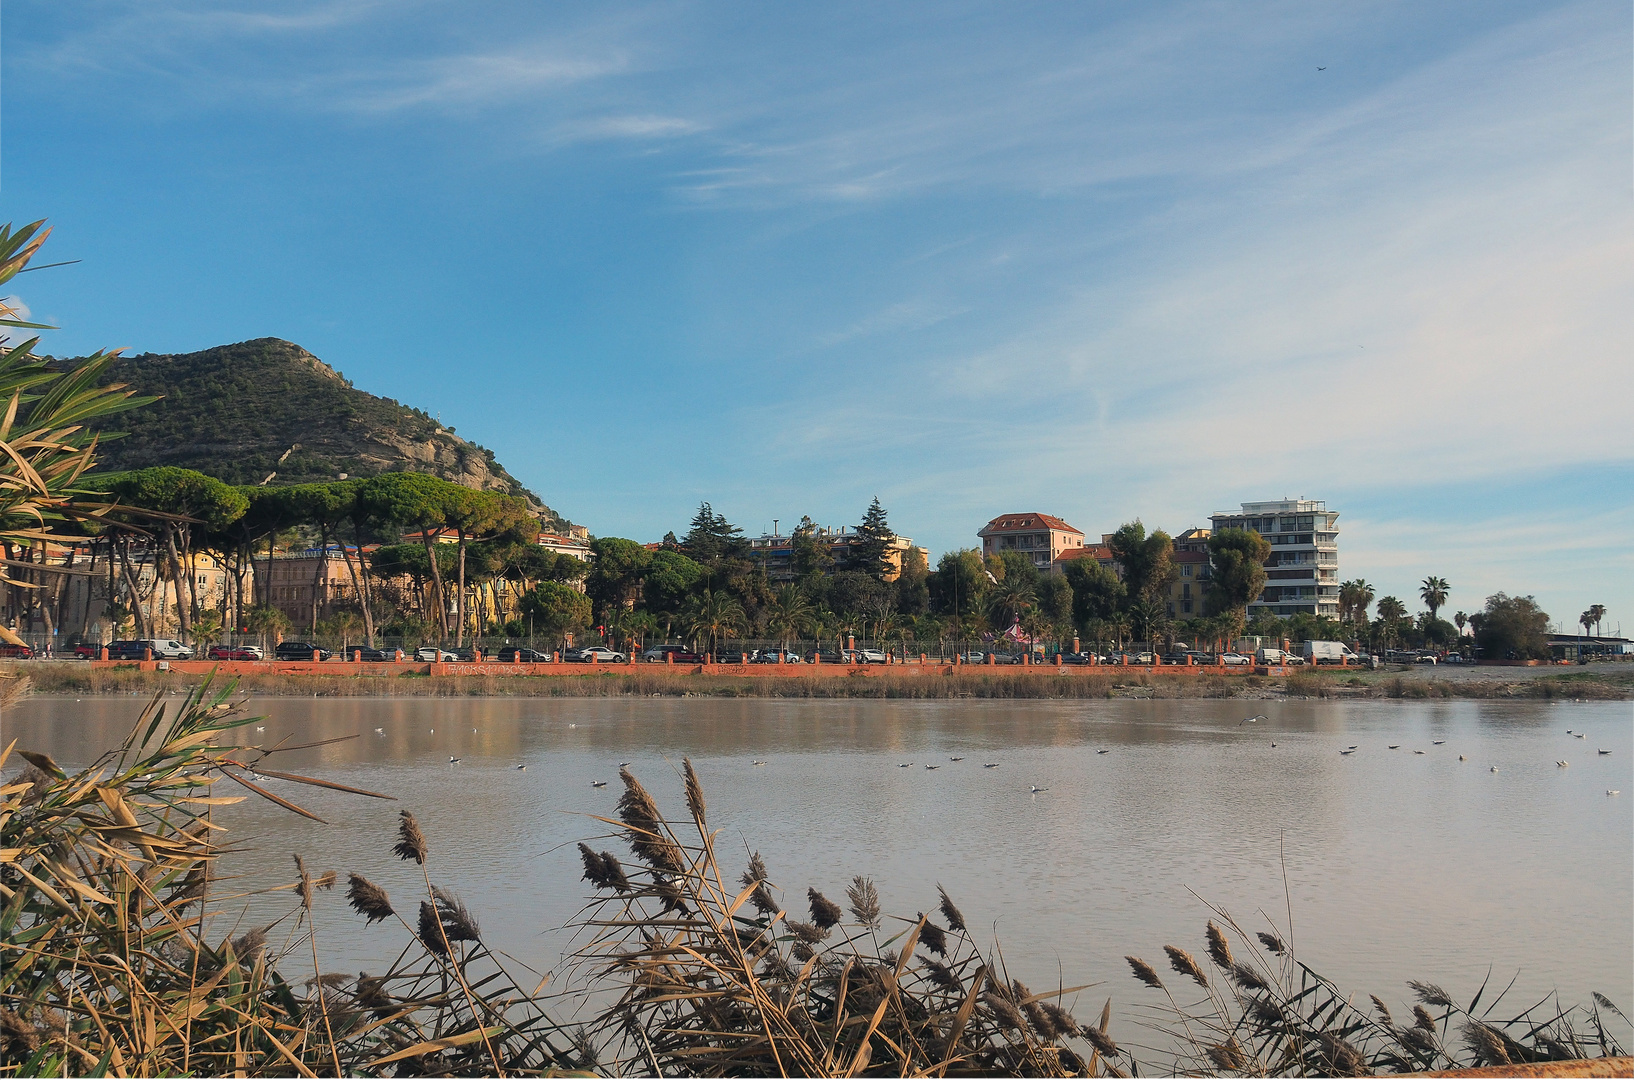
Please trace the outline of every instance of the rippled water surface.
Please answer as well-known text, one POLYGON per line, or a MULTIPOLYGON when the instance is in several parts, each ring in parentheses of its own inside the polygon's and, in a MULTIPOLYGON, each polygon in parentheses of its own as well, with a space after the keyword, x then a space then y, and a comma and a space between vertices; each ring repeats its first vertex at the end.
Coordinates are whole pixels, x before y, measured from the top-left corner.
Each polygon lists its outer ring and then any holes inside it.
MULTIPOLYGON (((890 913, 932 911, 941 882, 976 929, 999 936, 1009 966, 1033 986, 1100 982, 1092 1006, 1145 1000, 1121 958, 1131 952, 1160 964, 1165 942, 1203 952, 1204 898, 1228 909, 1250 930, 1289 921, 1301 956, 1350 990, 1402 1000, 1407 978, 1435 981, 1468 998, 1491 969, 1521 997, 1558 989, 1569 1004, 1600 990, 1629 1011, 1634 994, 1634 720, 1629 703, 1507 703, 1107 701, 1099 702, 676 700, 270 700, 251 702, 268 719, 247 737, 268 744, 358 735, 350 741, 279 756, 277 767, 395 795, 390 803, 272 781, 268 785, 326 818, 321 826, 256 800, 218 814, 246 849, 227 865, 245 886, 287 881, 295 851, 315 870, 360 871, 406 901, 422 886, 418 868, 390 857, 398 808, 413 810, 431 840, 431 877, 465 899, 491 942, 541 971, 562 969, 571 923, 587 894, 573 841, 603 833, 619 792, 618 763, 626 761, 666 809, 685 814, 677 772, 682 755, 693 758, 735 872, 749 850, 759 850, 793 909, 811 885, 839 899, 853 874, 873 876, 890 913), (1265 721, 1238 723, 1263 708, 1265 721)), ((78 765, 122 739, 142 704, 138 699, 30 698, 3 716, 4 739, 78 765)), ((320 899, 321 949, 340 970, 382 967, 401 943, 393 931, 350 915, 339 891, 320 899)), ((251 902, 245 926, 289 909, 288 893, 251 902)))

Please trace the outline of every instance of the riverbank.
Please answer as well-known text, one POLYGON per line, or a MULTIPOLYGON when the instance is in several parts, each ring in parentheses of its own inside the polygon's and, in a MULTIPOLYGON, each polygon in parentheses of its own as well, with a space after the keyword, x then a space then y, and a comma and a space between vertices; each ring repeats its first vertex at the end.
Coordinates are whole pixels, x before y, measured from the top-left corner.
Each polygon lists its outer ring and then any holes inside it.
MULTIPOLYGON (((982 699, 1228 698, 1253 699, 1318 698, 1634 700, 1634 667, 1620 664, 1577 668, 1445 667, 1373 672, 1356 669, 1299 669, 1287 676, 1125 668, 1008 670, 996 673, 975 668, 860 668, 841 678, 832 674, 740 675, 678 671, 655 665, 584 670, 582 674, 539 676, 448 672, 455 665, 442 665, 444 673, 377 674, 259 671, 218 675, 236 679, 241 690, 260 696, 343 697, 693 697, 982 699)), ((36 693, 91 695, 181 690, 201 682, 202 673, 68 663, 0 665, 0 673, 28 675, 36 693)))

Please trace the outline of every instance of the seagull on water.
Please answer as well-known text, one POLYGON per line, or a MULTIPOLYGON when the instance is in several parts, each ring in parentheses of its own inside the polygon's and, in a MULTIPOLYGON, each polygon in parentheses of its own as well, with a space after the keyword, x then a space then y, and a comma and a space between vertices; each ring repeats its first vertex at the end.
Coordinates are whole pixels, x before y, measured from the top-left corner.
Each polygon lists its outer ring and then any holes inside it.
POLYGON ((1570 735, 1575 734, 1572 729, 1566 729, 1566 733, 1570 735))
POLYGON ((383 734, 383 728, 379 727, 374 729, 376 734, 383 734))
POLYGON ((1400 744, 1390 744, 1387 748, 1392 750, 1400 748, 1400 744))
POLYGON ((1272 748, 1276 748, 1278 746, 1277 745, 1274 741, 1270 744, 1272 748))
POLYGON ((1346 748, 1350 750, 1355 750, 1359 749, 1359 744, 1353 744, 1349 746, 1346 748))
POLYGON ((618 764, 621 768, 630 766, 633 763, 629 761, 623 761, 618 764))
POLYGON ((964 757, 961 756, 957 757, 950 757, 950 761, 957 762, 963 761, 964 757))
POLYGON ((457 764, 462 760, 458 757, 450 756, 449 759, 449 764, 457 764))
POLYGON ((1099 749, 1096 751, 1097 755, 1102 755, 1110 753, 1110 749, 1099 749))
POLYGON ((1598 754, 1602 756, 1609 756, 1612 752, 1611 750, 1603 749, 1599 749, 1598 754))
POLYGON ((1445 740, 1435 740, 1432 745, 1445 745, 1445 740))
POLYGON ((527 768, 527 764, 520 764, 516 766, 517 770, 521 771, 525 771, 527 768))
POLYGON ((1557 767, 1564 768, 1569 766, 1569 762, 1562 760, 1556 760, 1557 767))
POLYGON ((1616 796, 1620 794, 1620 789, 1607 789, 1606 794, 1608 796, 1616 796))
POLYGON ((898 768, 907 768, 911 767, 915 763, 910 762, 908 763, 899 763, 898 768))
POLYGON ((1246 718, 1239 721, 1239 726, 1246 724, 1255 723, 1269 718, 1264 714, 1259 714, 1255 716, 1246 718))
POLYGON ((1574 737, 1580 739, 1586 739, 1586 733, 1573 733, 1574 737))
POLYGON ((265 730, 264 726, 257 726, 255 730, 258 732, 262 732, 265 730))
POLYGON ((1352 754, 1356 751, 1353 749, 1345 749, 1338 752, 1343 756, 1347 756, 1352 754))
POLYGON ((755 766, 763 766, 769 763, 764 760, 755 760, 751 763, 755 766))
POLYGON ((995 762, 993 763, 984 763, 982 767, 987 769, 998 767, 1000 763, 995 762))
POLYGON ((1458 760, 1462 762, 1462 761, 1466 761, 1468 759, 1463 755, 1459 755, 1459 756, 1458 760))
POLYGON ((1426 754, 1426 752, 1421 750, 1415 750, 1412 752, 1416 755, 1421 755, 1421 756, 1426 754))
POLYGON ((933 770, 938 769, 942 766, 938 765, 925 764, 927 765, 923 766, 928 770, 933 770))
POLYGON ((1489 771, 1492 773, 1496 773, 1499 771, 1499 767, 1496 765, 1491 766, 1489 771))
POLYGON ((1031 788, 1031 792, 1034 794, 1045 792, 1049 790, 1048 788, 1043 788, 1033 785, 1031 788))
POLYGON ((591 787, 595 788, 603 788, 607 786, 607 781, 592 781, 591 787))

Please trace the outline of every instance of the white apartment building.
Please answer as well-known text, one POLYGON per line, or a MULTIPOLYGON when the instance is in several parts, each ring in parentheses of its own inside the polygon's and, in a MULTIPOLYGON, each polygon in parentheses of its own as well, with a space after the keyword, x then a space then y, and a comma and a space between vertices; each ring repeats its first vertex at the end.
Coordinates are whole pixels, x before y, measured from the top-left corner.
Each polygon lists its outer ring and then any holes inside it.
POLYGON ((1217 512, 1210 517, 1213 530, 1233 528, 1256 531, 1271 544, 1271 553, 1266 562, 1267 583, 1262 596, 1248 605, 1248 618, 1264 613, 1286 616, 1303 612, 1335 619, 1338 615, 1339 575, 1337 541, 1337 512, 1329 511, 1324 501, 1299 499, 1242 503, 1241 512, 1217 512))

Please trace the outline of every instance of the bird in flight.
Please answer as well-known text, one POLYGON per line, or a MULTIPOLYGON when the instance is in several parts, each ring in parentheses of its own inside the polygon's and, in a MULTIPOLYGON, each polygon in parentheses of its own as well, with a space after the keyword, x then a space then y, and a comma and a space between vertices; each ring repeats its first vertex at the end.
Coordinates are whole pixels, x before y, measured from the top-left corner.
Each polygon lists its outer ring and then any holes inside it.
POLYGON ((1046 788, 1042 788, 1034 785, 1031 788, 1031 792, 1034 794, 1045 792, 1050 789, 1046 788))
POLYGON ((1255 723, 1269 718, 1264 714, 1258 714, 1258 715, 1242 719, 1239 723, 1239 727, 1245 724, 1255 723))
POLYGON ((1319 71, 1324 71, 1328 69, 1324 66, 1321 66, 1316 69, 1319 71))

